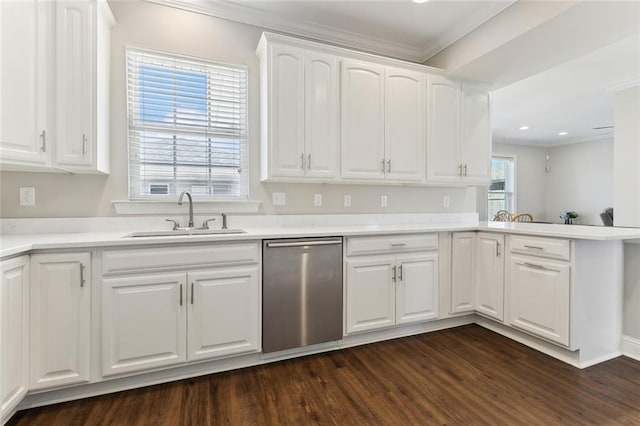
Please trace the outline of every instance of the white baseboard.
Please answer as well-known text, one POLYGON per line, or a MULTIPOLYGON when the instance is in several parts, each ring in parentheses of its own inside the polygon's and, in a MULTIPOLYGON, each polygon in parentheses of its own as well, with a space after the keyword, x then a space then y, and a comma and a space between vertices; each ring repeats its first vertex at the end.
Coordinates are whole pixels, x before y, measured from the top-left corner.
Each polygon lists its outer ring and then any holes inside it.
POLYGON ((640 361, 640 339, 635 338, 628 336, 623 335, 621 341, 621 348, 622 354, 630 358, 640 361))

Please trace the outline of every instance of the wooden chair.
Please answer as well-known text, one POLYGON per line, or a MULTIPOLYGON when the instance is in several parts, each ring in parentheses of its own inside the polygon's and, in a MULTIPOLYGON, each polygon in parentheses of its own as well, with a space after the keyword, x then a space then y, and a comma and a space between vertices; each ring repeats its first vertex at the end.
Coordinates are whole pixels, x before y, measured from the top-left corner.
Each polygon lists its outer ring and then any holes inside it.
POLYGON ((533 217, 531 214, 525 213, 521 213, 523 214, 518 214, 514 216, 511 220, 513 222, 533 222, 533 217))
POLYGON ((508 222, 512 221, 513 215, 509 212, 505 210, 499 210, 495 215, 492 220, 495 221, 508 222))

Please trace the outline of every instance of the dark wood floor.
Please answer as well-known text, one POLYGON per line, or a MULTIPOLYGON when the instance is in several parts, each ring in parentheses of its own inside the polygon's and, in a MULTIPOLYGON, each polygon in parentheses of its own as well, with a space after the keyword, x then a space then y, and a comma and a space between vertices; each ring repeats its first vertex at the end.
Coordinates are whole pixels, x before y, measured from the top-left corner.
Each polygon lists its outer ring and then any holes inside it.
POLYGON ((477 326, 473 325, 437 332, 218 374, 20 412, 10 425, 281 425, 324 424, 353 425, 468 424, 584 425, 640 424, 640 362, 623 357, 583 370, 574 368, 477 326))

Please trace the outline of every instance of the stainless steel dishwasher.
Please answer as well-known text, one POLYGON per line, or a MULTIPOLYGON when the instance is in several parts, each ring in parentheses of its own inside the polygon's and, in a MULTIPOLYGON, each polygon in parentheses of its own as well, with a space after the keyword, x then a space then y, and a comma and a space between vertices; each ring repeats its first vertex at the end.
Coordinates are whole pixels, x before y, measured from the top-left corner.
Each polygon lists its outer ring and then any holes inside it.
POLYGON ((266 353, 342 339, 343 298, 342 285, 342 237, 331 237, 329 238, 263 240, 263 352, 266 353))

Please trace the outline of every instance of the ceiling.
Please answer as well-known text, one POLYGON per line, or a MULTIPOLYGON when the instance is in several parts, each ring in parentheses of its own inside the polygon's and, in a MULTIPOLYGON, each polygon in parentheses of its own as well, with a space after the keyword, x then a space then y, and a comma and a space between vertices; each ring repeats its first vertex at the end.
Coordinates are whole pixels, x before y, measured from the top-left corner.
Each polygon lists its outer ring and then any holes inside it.
POLYGON ((200 12, 226 19, 258 26, 267 29, 315 39, 334 44, 419 63, 423 62, 493 17, 512 4, 516 0, 434 0, 421 4, 414 3, 409 0, 380 0, 376 1, 362 0, 337 1, 297 0, 282 1, 276 0, 247 1, 243 0, 150 0, 160 3, 200 12))
POLYGON ((614 90, 627 82, 638 84, 640 73, 640 35, 635 35, 514 83, 492 93, 492 124, 494 141, 543 146, 552 146, 601 139, 611 137, 613 133, 613 128, 597 130, 593 128, 613 126, 614 112, 614 90), (564 131, 569 133, 561 137, 558 133, 564 131), (528 130, 519 130, 523 126, 529 126, 528 130))
POLYGON ((640 71, 640 2, 571 1, 566 11, 533 28, 527 27, 538 13, 550 5, 546 1, 484 0, 432 0, 418 5, 408 0, 288 0, 146 0, 276 31, 382 55, 422 63, 487 22, 479 31, 480 39, 466 38, 461 43, 495 42, 494 46, 483 45, 484 53, 461 64, 459 68, 446 70, 452 77, 490 82, 499 90, 493 92, 492 124, 495 141, 543 146, 567 144, 611 137, 612 128, 594 131, 593 127, 608 127, 613 125, 613 86, 630 81, 638 84, 640 71), (512 33, 514 38, 497 43, 495 35, 512 33), (503 10, 509 18, 502 14, 495 27, 489 21, 503 10), (516 10, 528 10, 524 15, 517 15, 516 10), (557 134, 562 131, 569 132, 564 137, 557 134), (518 130, 523 126, 529 126, 528 130, 518 130))

